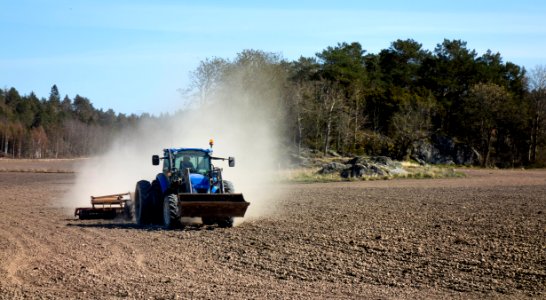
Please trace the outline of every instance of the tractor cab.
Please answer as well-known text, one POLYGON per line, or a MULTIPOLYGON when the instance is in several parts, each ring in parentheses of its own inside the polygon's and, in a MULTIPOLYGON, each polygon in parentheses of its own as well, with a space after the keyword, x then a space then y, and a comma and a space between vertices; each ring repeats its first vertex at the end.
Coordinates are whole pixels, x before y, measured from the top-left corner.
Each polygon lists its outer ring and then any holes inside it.
POLYGON ((164 159, 163 170, 164 173, 175 171, 174 169, 182 174, 186 169, 190 169, 190 173, 195 174, 208 175, 212 169, 211 161, 210 150, 206 149, 182 148, 177 149, 165 149, 165 157, 170 159, 164 159))
POLYGON ((161 158, 155 155, 152 157, 153 165, 159 165, 160 159, 163 159, 163 170, 162 174, 158 174, 158 180, 161 184, 163 191, 168 186, 177 187, 177 192, 190 193, 216 193, 220 192, 224 189, 222 180, 221 169, 213 167, 212 160, 228 160, 230 167, 234 166, 234 157, 225 158, 211 157, 212 149, 190 148, 171 148, 169 149, 164 149, 164 156, 161 158))

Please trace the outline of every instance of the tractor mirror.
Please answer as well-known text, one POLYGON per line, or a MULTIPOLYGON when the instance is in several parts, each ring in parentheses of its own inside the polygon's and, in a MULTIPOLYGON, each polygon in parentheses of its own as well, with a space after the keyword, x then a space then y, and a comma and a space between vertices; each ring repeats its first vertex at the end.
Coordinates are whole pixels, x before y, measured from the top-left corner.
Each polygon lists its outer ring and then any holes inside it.
POLYGON ((234 167, 235 165, 235 159, 234 157, 230 157, 228 158, 229 166, 230 167, 234 167))
POLYGON ((152 158, 152 164, 155 165, 159 165, 160 159, 158 155, 153 155, 152 158))

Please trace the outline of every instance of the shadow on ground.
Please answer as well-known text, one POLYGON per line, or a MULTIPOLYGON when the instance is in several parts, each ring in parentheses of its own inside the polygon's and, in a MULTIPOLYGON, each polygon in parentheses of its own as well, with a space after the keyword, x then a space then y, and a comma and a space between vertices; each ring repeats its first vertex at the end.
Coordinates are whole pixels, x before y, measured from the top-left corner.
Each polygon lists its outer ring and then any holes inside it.
MULTIPOLYGON (((113 223, 67 223, 66 226, 70 227, 93 228, 116 229, 127 229, 149 231, 190 231, 213 230, 218 227, 214 226, 197 224, 188 224, 177 228, 167 229, 162 226, 158 225, 139 225, 134 223, 118 222, 113 223)), ((75 221, 72 219, 68 219, 65 221, 75 221)))

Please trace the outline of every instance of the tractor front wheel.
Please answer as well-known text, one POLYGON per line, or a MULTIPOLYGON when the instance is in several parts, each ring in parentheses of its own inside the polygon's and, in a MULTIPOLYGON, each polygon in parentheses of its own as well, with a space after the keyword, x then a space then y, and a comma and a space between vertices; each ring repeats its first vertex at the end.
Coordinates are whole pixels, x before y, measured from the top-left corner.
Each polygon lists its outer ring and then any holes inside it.
MULTIPOLYGON (((218 226, 221 228, 229 228, 233 227, 234 219, 233 217, 227 217, 218 220, 218 226)), ((226 194, 235 193, 235 189, 233 183, 230 181, 224 180, 223 183, 224 187, 224 191, 226 194)))
POLYGON ((180 210, 178 204, 178 199, 177 195, 173 194, 169 194, 164 198, 163 205, 163 224, 166 229, 172 229, 181 226, 180 219, 180 210))
POLYGON ((210 217, 202 217, 202 224, 205 225, 212 225, 216 223, 216 220, 214 218, 210 217))
POLYGON ((225 193, 234 193, 235 191, 233 183, 231 181, 223 180, 224 190, 225 193))
POLYGON ((223 228, 229 228, 233 227, 234 219, 233 217, 227 217, 220 220, 218 220, 218 227, 223 228))

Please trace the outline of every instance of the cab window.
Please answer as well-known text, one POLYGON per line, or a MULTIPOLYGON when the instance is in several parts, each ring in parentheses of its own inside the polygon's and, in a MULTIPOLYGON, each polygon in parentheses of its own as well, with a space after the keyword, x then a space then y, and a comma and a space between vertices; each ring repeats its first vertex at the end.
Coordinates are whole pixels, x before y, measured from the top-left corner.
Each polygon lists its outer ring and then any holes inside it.
MULTIPOLYGON (((169 159, 163 159, 163 172, 165 173, 169 172, 170 168, 170 163, 169 159)), ((168 153, 166 152, 164 155, 164 157, 168 157, 168 153)))
POLYGON ((175 164, 179 169, 181 171, 189 167, 191 173, 195 173, 206 174, 210 169, 210 162, 209 157, 206 153, 199 151, 184 151, 177 154, 175 160, 175 164))

